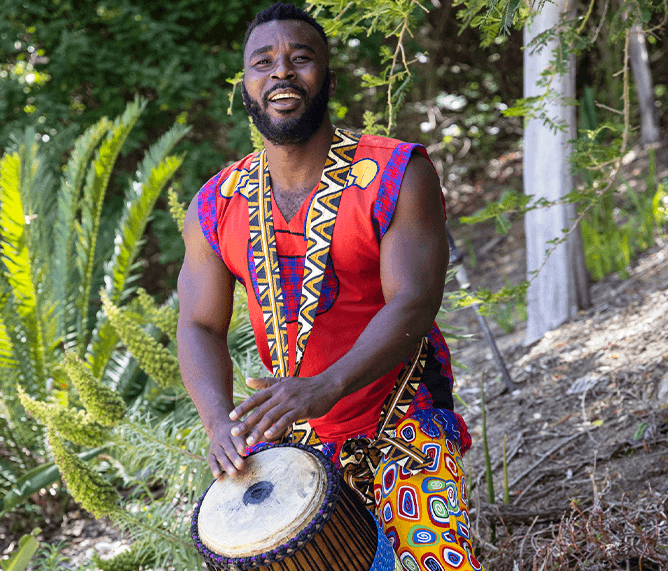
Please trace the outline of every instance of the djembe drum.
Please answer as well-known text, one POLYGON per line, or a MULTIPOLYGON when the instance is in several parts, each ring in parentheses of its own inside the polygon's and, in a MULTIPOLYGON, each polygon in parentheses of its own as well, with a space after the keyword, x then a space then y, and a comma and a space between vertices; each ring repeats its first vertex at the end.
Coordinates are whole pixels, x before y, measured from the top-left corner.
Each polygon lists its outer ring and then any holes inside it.
POLYGON ((318 451, 304 445, 288 444, 267 447, 248 456, 243 474, 233 479, 225 474, 211 484, 198 502, 193 514, 191 531, 195 545, 210 571, 258 569, 262 571, 390 571, 402 569, 390 543, 375 519, 355 493, 342 481, 334 464, 318 451))

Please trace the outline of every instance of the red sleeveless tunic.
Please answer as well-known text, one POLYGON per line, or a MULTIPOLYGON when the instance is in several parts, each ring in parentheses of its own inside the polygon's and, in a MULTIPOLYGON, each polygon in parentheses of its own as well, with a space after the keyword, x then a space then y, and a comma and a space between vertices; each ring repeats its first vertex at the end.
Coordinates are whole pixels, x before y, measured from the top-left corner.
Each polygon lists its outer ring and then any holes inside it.
MULTIPOLYGON (((387 138, 362 135, 350 170, 354 182, 343 191, 334 228, 329 257, 313 329, 304 354, 300 375, 306 377, 320 373, 348 352, 373 317, 385 304, 380 281, 380 243, 391 221, 405 169, 414 149, 427 156, 424 147, 387 138)), ((198 209, 202 231, 212 248, 247 291, 250 317, 260 358, 270 371, 272 367, 259 297, 250 243, 247 186, 252 154, 217 173, 200 189, 198 209)), ((291 221, 286 222, 272 196, 272 211, 288 334, 290 370, 294 370, 299 304, 307 243, 305 223, 311 201, 315 193, 315 188, 291 221)), ((391 390, 401 365, 396 369, 340 401, 323 417, 308 421, 322 440, 333 441, 374 431, 385 400, 391 390)), ((453 387, 449 351, 435 323, 429 335, 441 365, 441 374, 453 387)))

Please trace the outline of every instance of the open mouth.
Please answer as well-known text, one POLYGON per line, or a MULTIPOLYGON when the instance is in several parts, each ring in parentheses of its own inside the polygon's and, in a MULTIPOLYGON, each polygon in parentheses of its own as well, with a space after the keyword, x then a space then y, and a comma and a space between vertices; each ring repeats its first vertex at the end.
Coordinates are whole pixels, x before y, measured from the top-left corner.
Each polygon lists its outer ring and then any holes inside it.
POLYGON ((294 93, 277 93, 269 98, 269 102, 273 102, 291 100, 301 100, 302 96, 298 94, 294 93))
POLYGON ((304 98, 305 94, 302 94, 296 87, 285 87, 275 89, 271 92, 266 99, 267 103, 280 112, 289 112, 295 109, 297 109, 304 98))

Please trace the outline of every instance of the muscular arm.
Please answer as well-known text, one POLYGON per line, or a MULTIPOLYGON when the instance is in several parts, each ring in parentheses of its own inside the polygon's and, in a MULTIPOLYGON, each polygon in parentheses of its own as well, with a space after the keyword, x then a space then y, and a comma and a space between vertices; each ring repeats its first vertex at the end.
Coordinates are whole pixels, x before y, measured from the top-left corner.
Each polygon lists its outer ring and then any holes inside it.
POLYGON ((381 243, 381 281, 386 304, 369 323, 351 350, 326 371, 342 389, 343 397, 374 381, 395 368, 414 350, 420 339, 429 333, 441 304, 449 255, 439 181, 434 169, 425 157, 415 152, 409 162, 404 176, 392 221, 381 243))
POLYGON ((177 334, 179 363, 184 385, 195 404, 211 443, 208 459, 213 475, 218 476, 221 468, 232 475, 243 463, 242 455, 245 449, 244 440, 230 435, 231 424, 228 413, 233 409, 232 390, 233 369, 226 341, 233 305, 234 278, 226 266, 216 255, 205 239, 199 224, 197 212, 197 196, 189 206, 185 221, 184 234, 186 254, 178 280, 178 291, 180 307, 177 334))
POLYGON ((326 413, 343 397, 371 383, 393 369, 405 359, 429 331, 441 304, 448 259, 448 249, 438 177, 427 159, 417 153, 412 156, 405 172, 391 224, 381 242, 381 281, 386 304, 371 320, 350 351, 320 375, 308 378, 287 378, 277 382, 273 379, 258 379, 251 382, 253 388, 264 389, 245 401, 232 412, 231 418, 237 420, 252 409, 250 414, 233 429, 233 434, 241 435, 248 432, 249 444, 263 438, 270 440, 279 437, 291 423, 301 419, 316 418, 326 413))

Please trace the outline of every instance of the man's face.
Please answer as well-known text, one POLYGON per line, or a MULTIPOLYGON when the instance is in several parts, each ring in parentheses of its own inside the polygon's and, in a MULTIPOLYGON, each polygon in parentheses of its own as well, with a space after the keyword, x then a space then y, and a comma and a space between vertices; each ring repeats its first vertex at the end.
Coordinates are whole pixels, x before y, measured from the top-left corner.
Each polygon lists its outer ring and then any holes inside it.
POLYGON ((282 20, 269 22, 256 27, 249 37, 244 55, 245 74, 241 89, 244 104, 261 134, 271 142, 278 145, 306 143, 322 124, 326 114, 328 102, 336 87, 336 82, 329 73, 327 50, 325 43, 318 33, 306 22, 294 20, 282 20))

